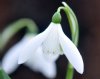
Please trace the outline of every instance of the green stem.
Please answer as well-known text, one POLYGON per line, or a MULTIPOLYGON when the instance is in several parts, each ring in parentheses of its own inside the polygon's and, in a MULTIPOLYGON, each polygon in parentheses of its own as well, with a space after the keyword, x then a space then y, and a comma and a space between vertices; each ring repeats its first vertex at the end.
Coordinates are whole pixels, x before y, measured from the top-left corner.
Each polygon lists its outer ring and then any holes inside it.
MULTIPOLYGON (((69 23, 71 31, 72 36, 72 40, 75 45, 77 46, 78 45, 79 35, 79 31, 78 22, 76 17, 74 13, 70 7, 65 3, 63 2, 64 7, 65 6, 64 10, 68 18, 69 23)), ((73 77, 74 71, 72 66, 69 62, 68 64, 68 68, 66 76, 66 79, 73 79, 73 77)))
POLYGON ((36 25, 33 20, 29 19, 21 19, 17 21, 7 26, 7 27, 3 32, 1 37, 2 39, 1 38, 2 42, 0 46, 0 49, 4 49, 3 48, 12 36, 16 34, 19 30, 25 27, 27 27, 28 31, 29 32, 33 33, 37 33, 38 30, 36 25))
POLYGON ((73 43, 77 46, 78 45, 79 35, 79 28, 77 19, 74 13, 70 7, 64 2, 63 1, 63 5, 66 7, 62 9, 65 11, 65 12, 68 18, 69 23, 71 31, 72 39, 73 43))
MULTIPOLYGON (((72 9, 64 2, 61 3, 65 6, 63 7, 58 8, 59 13, 61 9, 64 10, 68 18, 70 28, 71 32, 71 35, 73 43, 77 46, 78 45, 79 35, 79 31, 78 22, 76 17, 72 9)), ((66 76, 66 79, 73 79, 74 69, 73 71, 73 67, 69 62, 68 65, 66 76)))
POLYGON ((66 75, 66 79, 73 79, 74 69, 73 71, 73 66, 69 63, 68 62, 67 74, 66 75))

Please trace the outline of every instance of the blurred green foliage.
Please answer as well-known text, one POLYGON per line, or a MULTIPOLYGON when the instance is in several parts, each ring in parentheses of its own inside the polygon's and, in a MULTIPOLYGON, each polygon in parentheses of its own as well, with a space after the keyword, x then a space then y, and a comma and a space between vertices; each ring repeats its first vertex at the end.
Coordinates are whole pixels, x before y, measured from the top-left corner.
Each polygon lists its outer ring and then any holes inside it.
POLYGON ((1 67, 0 70, 0 79, 11 79, 5 72, 1 67))

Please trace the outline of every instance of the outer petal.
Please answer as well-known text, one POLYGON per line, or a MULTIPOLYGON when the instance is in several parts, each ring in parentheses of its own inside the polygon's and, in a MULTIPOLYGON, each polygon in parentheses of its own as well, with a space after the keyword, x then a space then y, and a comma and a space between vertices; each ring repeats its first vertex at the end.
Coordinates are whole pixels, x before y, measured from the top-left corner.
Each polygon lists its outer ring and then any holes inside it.
POLYGON ((2 60, 2 67, 5 71, 6 73, 10 74, 16 70, 19 65, 18 64, 18 58, 19 52, 18 54, 19 49, 19 45, 17 45, 12 48, 7 52, 2 60))
POLYGON ((82 74, 84 70, 84 66, 82 58, 78 50, 74 44, 72 42, 63 32, 61 26, 58 27, 59 34, 59 38, 62 49, 65 55, 68 59, 69 61, 78 72, 82 74))
POLYGON ((2 60, 2 64, 1 64, 3 69, 7 72, 6 73, 10 74, 11 73, 15 71, 19 65, 18 64, 18 58, 19 54, 21 51, 21 49, 26 42, 29 41, 30 38, 33 37, 33 33, 31 36, 31 34, 29 35, 25 35, 21 41, 8 50, 8 51, 4 56, 2 60))
POLYGON ((33 53, 35 54, 31 55, 30 59, 26 62, 25 61, 25 65, 29 67, 29 68, 33 70, 38 71, 45 75, 46 77, 51 78, 53 79, 56 75, 56 66, 54 62, 50 62, 45 59, 44 60, 42 49, 40 46, 36 52, 37 53, 33 53))
POLYGON ((47 29, 43 32, 34 37, 28 42, 25 44, 25 47, 24 45, 22 51, 19 56, 18 63, 21 64, 27 61, 33 53, 35 53, 37 49, 42 43, 48 35, 48 34, 52 29, 52 25, 51 27, 52 22, 47 29))

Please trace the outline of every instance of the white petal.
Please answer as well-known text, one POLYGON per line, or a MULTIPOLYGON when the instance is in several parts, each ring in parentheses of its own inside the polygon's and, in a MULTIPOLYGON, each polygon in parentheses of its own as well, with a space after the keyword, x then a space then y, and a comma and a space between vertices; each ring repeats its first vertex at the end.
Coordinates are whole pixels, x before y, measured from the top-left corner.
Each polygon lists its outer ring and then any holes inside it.
POLYGON ((19 65, 18 64, 18 58, 19 54, 21 51, 21 49, 27 41, 29 41, 30 38, 33 37, 33 33, 32 35, 25 35, 21 41, 8 50, 8 51, 4 56, 2 60, 2 67, 6 72, 6 73, 10 74, 16 70, 19 65))
POLYGON ((49 34, 48 35, 44 42, 42 43, 42 47, 44 55, 45 58, 49 60, 54 61, 57 59, 60 54, 62 54, 61 50, 60 49, 59 37, 58 32, 58 28, 59 24, 52 23, 48 26, 52 26, 53 28, 49 34))
POLYGON ((5 55, 2 60, 2 67, 6 73, 10 74, 14 72, 17 68, 19 66, 18 63, 18 54, 19 54, 17 49, 19 49, 19 45, 18 45, 16 46, 15 46, 8 51, 5 55))
POLYGON ((22 50, 21 48, 22 51, 19 56, 18 63, 19 64, 21 64, 25 62, 29 59, 31 55, 35 55, 34 54, 39 46, 40 46, 45 39, 48 35, 49 31, 50 32, 52 28, 52 26, 49 27, 43 32, 34 37, 28 42, 26 42, 25 47, 24 45, 22 50))
POLYGON ((31 56, 28 60, 29 61, 25 62, 26 67, 27 66, 34 71, 36 71, 40 72, 46 76, 46 77, 50 78, 54 78, 56 75, 56 66, 54 62, 50 62, 47 60, 45 60, 42 54, 43 54, 42 48, 40 46, 37 51, 32 55, 31 56))
POLYGON ((83 60, 78 50, 74 44, 72 42, 63 32, 61 27, 60 25, 58 29, 59 31, 59 38, 61 45, 63 51, 65 55, 68 59, 69 61, 78 72, 82 74, 84 70, 84 67, 83 60))

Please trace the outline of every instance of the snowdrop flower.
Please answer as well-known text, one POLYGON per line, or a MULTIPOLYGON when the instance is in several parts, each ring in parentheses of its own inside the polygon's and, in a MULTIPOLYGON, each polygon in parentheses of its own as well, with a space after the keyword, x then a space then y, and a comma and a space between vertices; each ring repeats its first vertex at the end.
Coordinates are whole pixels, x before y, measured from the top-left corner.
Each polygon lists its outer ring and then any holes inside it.
POLYGON ((45 59, 46 58, 48 60, 50 60, 55 61, 58 57, 59 56, 64 54, 69 61, 76 70, 77 71, 82 74, 84 70, 84 67, 82 58, 78 50, 71 40, 65 35, 63 31, 60 22, 59 24, 59 20, 56 20, 56 22, 51 22, 47 29, 43 32, 39 34, 30 40, 29 42, 25 47, 24 49, 23 47, 23 51, 24 52, 20 53, 18 61, 19 64, 21 64, 29 60, 31 56, 35 54, 35 53, 41 45, 43 53, 45 59), (34 51, 32 52, 29 51, 34 51))
MULTIPOLYGON (((43 53, 41 46, 39 47, 38 48, 34 53, 34 54, 31 55, 27 62, 24 63, 24 65, 25 65, 34 71, 36 71, 40 72, 46 76, 48 78, 54 78, 56 75, 56 65, 54 61, 49 61, 45 60, 42 53, 43 53)), ((2 61, 2 67, 5 71, 6 73, 10 74, 14 72, 18 67, 19 66, 18 61, 19 54, 23 52, 22 50, 25 44, 27 44, 27 42, 35 35, 31 34, 33 35, 25 35, 24 37, 21 41, 11 48, 10 48, 3 58, 2 61)), ((33 50, 31 50, 29 51, 33 53, 33 50)), ((26 50, 25 48, 24 50, 26 50)))

